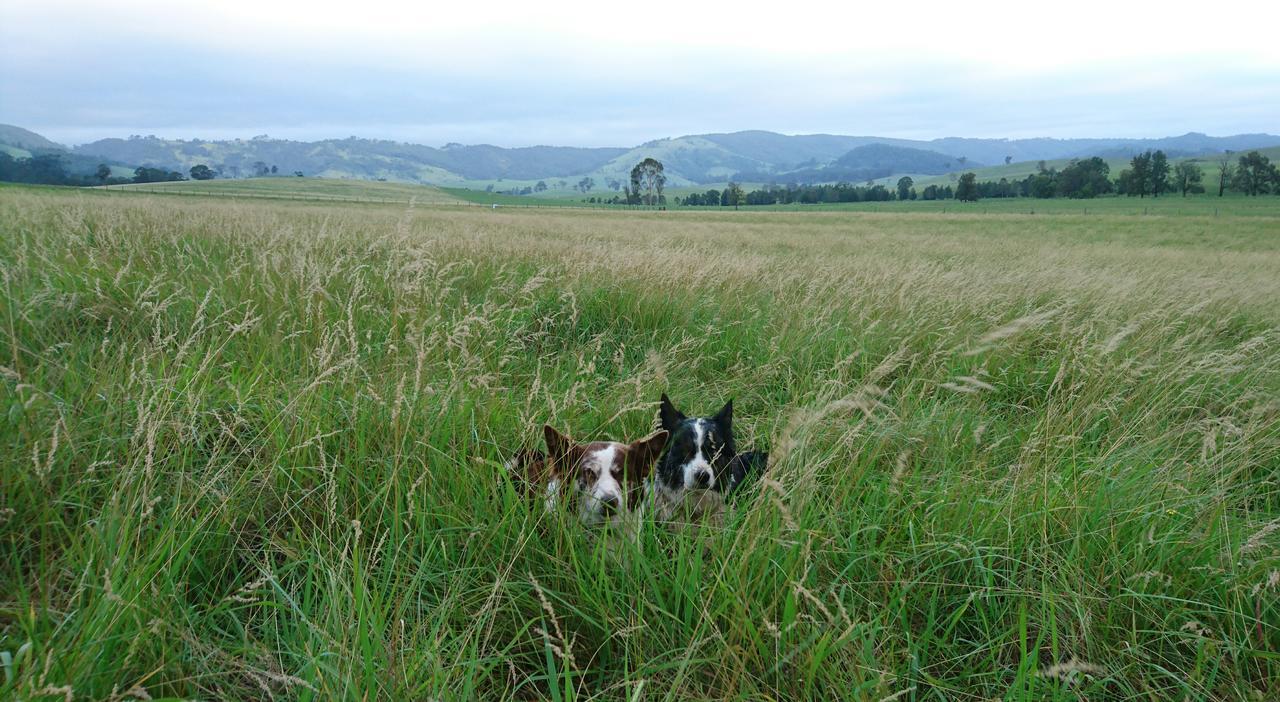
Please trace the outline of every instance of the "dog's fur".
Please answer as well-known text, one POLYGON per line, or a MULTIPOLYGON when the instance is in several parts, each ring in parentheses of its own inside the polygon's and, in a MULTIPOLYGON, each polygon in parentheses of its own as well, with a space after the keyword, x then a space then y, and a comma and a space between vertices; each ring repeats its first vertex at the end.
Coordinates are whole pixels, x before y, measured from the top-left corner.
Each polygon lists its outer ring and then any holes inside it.
POLYGON ((543 430, 548 452, 521 451, 508 464, 527 489, 535 487, 540 490, 548 510, 555 510, 562 499, 569 501, 582 524, 590 527, 608 524, 617 525, 641 504, 644 482, 668 437, 667 431, 659 431, 629 444, 610 441, 596 441, 580 445, 547 424, 543 430))
POLYGON ((738 455, 733 434, 733 403, 730 399, 717 414, 707 417, 688 417, 674 407, 667 395, 662 394, 659 416, 662 429, 670 433, 670 438, 658 465, 655 483, 655 506, 658 519, 669 520, 681 514, 690 518, 707 517, 717 520, 723 510, 725 498, 731 496, 749 477, 762 473, 767 463, 767 453, 753 451, 738 455))

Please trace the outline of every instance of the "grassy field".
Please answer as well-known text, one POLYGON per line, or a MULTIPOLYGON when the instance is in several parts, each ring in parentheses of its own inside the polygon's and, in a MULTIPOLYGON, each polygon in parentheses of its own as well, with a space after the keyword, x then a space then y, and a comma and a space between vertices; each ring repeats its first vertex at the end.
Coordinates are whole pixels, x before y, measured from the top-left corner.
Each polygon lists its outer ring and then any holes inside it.
POLYGON ((874 212, 643 212, 443 208, 195 198, 13 187, 0 190, 0 624, 0 699, 475 699, 1260 700, 1280 697, 1280 217, 874 212), (548 421, 578 437, 638 438, 650 429, 661 391, 698 413, 734 398, 739 443, 773 452, 767 480, 744 495, 722 528, 681 531, 646 523, 636 542, 586 539, 569 514, 550 514, 515 492, 500 463, 548 421))
POLYGON ((575 206, 588 207, 581 200, 595 195, 584 195, 580 193, 575 197, 566 195, 562 197, 544 195, 534 196, 513 195, 497 192, 488 192, 483 190, 462 188, 441 188, 445 193, 460 200, 476 204, 486 205, 497 204, 501 206, 532 206, 555 207, 575 206))
MULTIPOLYGON (((971 204, 954 200, 862 202, 856 203, 800 204, 743 207, 749 212, 790 212, 833 211, 893 213, 920 213, 978 215, 1062 215, 1085 216, 1106 215, 1137 216, 1145 215, 1160 216, 1225 217, 1261 216, 1268 218, 1280 217, 1280 197, 1268 196, 1251 197, 1232 195, 1222 198, 1201 195, 1184 198, 1163 196, 1158 198, 1105 197, 1088 200, 1019 198, 982 199, 971 204)), ((700 211, 726 208, 690 208, 700 211)))
MULTIPOLYGON (((177 193, 189 196, 198 196, 317 201, 434 205, 497 205, 501 207, 610 209, 625 210, 626 206, 583 203, 581 199, 558 199, 554 197, 515 196, 460 188, 447 188, 399 183, 335 179, 278 177, 234 180, 190 181, 116 186, 94 189, 111 193, 146 194, 177 193)), ((743 208, 753 212, 776 211, 843 211, 896 213, 909 212, 951 214, 1067 214, 1086 215, 1109 214, 1133 215, 1250 216, 1280 217, 1280 197, 1266 196, 1250 198, 1234 194, 1224 198, 1209 196, 1143 198, 1109 197, 1083 201, 1023 198, 989 199, 973 203, 960 203, 955 200, 781 205, 743 208)), ((674 189, 669 197, 694 192, 689 189, 674 189)), ((727 208, 686 208, 716 211, 727 208)))
POLYGON ((171 192, 189 194, 280 199, 384 201, 407 204, 412 201, 418 204, 458 204, 457 200, 437 187, 402 183, 356 180, 309 178, 272 177, 244 179, 220 179, 205 181, 186 181, 114 186, 108 187, 108 191, 139 191, 151 193, 171 192))

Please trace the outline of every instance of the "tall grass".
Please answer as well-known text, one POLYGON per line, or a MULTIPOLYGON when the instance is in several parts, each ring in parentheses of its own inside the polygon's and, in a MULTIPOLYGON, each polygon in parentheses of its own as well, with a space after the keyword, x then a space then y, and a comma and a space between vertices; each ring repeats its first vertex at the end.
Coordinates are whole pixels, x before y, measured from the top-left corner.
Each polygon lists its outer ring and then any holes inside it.
POLYGON ((187 697, 230 699, 1273 699, 1280 690, 1280 240, 1274 218, 983 217, 910 214, 767 215, 474 211, 195 201, 6 190, 0 200, 0 655, 0 697, 88 699, 187 697), (711 411, 733 396, 740 445, 771 449, 770 473, 717 528, 676 532, 649 523, 635 543, 586 539, 572 518, 521 499, 500 464, 548 421, 582 438, 637 438, 648 431, 662 390, 691 412, 711 411))

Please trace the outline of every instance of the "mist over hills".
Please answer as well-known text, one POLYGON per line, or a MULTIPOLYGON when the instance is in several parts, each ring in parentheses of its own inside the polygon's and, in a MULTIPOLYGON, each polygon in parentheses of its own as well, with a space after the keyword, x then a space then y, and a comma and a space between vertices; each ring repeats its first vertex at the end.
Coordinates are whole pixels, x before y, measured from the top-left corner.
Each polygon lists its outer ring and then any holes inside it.
POLYGON ((280 172, 334 178, 380 179, 454 186, 496 186, 545 180, 549 187, 569 187, 582 178, 592 178, 601 189, 610 181, 625 182, 632 165, 649 156, 663 162, 670 186, 706 184, 728 180, 794 182, 856 181, 902 174, 938 174, 985 165, 1094 156, 1123 157, 1150 149, 1163 149, 1170 157, 1280 146, 1280 135, 1254 134, 1214 137, 1195 132, 1173 137, 1142 139, 982 139, 955 137, 926 140, 821 134, 786 135, 765 131, 702 134, 654 140, 632 148, 539 146, 510 148, 487 145, 448 144, 442 147, 357 137, 306 142, 260 137, 244 140, 164 139, 153 136, 104 139, 67 148, 23 128, 0 125, 0 142, 13 156, 42 152, 61 152, 78 165, 94 161, 169 169, 184 173, 193 166, 204 163, 227 177, 253 176, 257 162, 277 167, 280 172))

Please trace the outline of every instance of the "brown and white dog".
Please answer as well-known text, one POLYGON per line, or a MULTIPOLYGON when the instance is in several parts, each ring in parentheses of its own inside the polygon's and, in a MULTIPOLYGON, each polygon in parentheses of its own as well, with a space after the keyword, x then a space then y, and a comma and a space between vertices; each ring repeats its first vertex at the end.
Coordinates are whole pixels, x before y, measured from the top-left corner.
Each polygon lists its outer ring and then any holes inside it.
POLYGON ((507 464, 527 488, 539 490, 549 511, 556 509, 562 500, 568 501, 584 526, 621 525, 626 518, 642 504, 644 489, 643 484, 668 439, 668 431, 661 430, 632 443, 597 441, 581 444, 577 443, 547 424, 543 429, 548 453, 522 451, 507 464))

